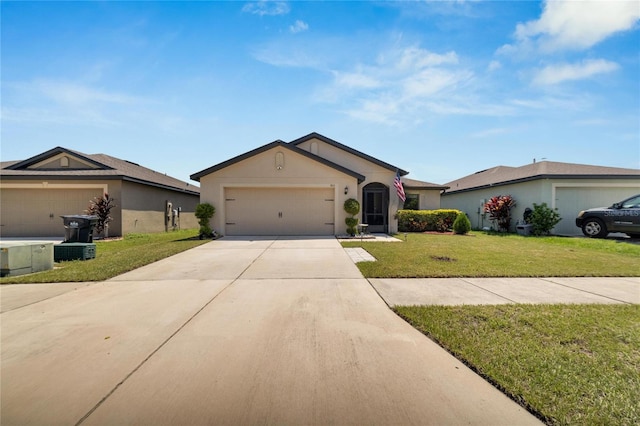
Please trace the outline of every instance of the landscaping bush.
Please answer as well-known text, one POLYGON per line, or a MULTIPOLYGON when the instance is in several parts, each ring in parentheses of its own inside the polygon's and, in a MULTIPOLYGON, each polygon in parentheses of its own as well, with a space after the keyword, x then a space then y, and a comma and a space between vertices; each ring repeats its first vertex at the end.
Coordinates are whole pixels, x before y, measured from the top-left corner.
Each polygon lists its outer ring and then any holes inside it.
POLYGON ((453 230, 455 234, 467 234, 471 229, 471 223, 469 219, 465 213, 461 212, 456 218, 453 224, 453 230))
POLYGON ((360 203, 356 199, 350 198, 345 201, 343 207, 346 212, 352 216, 345 219, 345 223, 347 226, 347 231, 346 229, 347 234, 351 235, 355 235, 358 222, 358 218, 353 217, 360 212, 360 203))
POLYGON ((539 205, 533 203, 534 208, 529 220, 533 227, 532 233, 537 236, 545 235, 549 235, 551 230, 560 222, 561 218, 559 214, 554 210, 548 207, 546 203, 539 205))
POLYGON ((490 219, 496 223, 498 230, 508 232, 510 227, 511 217, 511 210, 516 204, 515 200, 509 195, 499 195, 493 197, 485 204, 484 209, 485 213, 489 213, 490 219))
POLYGON ((90 201, 89 208, 85 211, 90 215, 96 215, 98 218, 95 228, 96 233, 101 233, 105 230, 105 237, 108 237, 108 223, 112 221, 113 219, 110 214, 112 209, 116 207, 114 200, 106 192, 103 197, 94 197, 94 199, 90 201))
POLYGON ((196 218, 198 218, 198 222, 200 226, 199 234, 200 238, 213 236, 212 235, 213 232, 209 224, 210 219, 214 216, 215 212, 215 207, 208 203, 201 203, 196 206, 195 213, 196 218))
POLYGON ((397 214, 398 224, 398 230, 401 232, 416 232, 435 231, 444 232, 451 228, 456 218, 461 212, 453 209, 440 209, 438 210, 398 210, 397 214))

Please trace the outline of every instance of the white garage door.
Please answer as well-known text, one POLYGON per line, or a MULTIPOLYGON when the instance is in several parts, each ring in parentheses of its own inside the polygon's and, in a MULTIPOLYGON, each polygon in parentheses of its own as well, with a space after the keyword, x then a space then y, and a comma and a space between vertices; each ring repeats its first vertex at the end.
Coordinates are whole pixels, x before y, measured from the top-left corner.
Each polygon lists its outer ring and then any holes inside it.
POLYGON ((575 219, 580 211, 590 208, 599 207, 606 207, 640 192, 640 188, 626 187, 558 187, 556 190, 556 207, 562 219, 560 223, 555 227, 553 233, 561 235, 582 235, 582 231, 575 224, 575 219))
POLYGON ((102 189, 32 189, 3 189, 0 193, 0 234, 4 237, 65 237, 65 231, 61 215, 85 214, 91 199, 102 194, 102 189))
POLYGON ((334 188, 226 188, 225 193, 225 199, 226 235, 334 235, 334 188))

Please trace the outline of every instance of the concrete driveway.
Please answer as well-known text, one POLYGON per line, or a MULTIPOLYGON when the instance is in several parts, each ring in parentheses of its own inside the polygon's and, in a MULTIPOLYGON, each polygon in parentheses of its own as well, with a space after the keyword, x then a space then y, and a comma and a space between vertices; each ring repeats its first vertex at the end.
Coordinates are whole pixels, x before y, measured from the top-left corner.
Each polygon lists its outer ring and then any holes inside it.
POLYGON ((53 286, 48 297, 37 296, 28 286, 2 286, 2 299, 8 294, 11 304, 3 306, 2 320, 1 423, 5 424, 453 424, 540 424, 536 419, 391 312, 334 238, 289 239, 275 238, 224 238, 101 283, 74 285, 57 295, 53 286))

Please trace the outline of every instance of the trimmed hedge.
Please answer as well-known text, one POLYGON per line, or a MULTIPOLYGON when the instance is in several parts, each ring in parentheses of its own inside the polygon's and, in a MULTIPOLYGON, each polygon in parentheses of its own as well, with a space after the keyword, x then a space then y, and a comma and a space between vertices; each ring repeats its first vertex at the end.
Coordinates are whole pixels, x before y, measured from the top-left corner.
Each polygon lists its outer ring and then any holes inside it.
POLYGON ((401 232, 416 232, 435 231, 444 232, 451 228, 453 223, 461 211, 453 209, 440 209, 438 210, 398 210, 397 214, 398 222, 398 230, 401 232))

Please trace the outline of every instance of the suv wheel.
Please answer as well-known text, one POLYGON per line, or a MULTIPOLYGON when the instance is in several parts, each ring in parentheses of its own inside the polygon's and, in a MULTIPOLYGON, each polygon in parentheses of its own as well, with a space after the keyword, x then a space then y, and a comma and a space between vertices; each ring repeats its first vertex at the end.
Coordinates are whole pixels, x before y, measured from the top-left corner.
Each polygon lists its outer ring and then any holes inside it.
POLYGON ((604 238, 608 233, 604 224, 600 219, 594 218, 590 218, 592 219, 587 219, 584 223, 582 227, 583 234, 588 237, 597 238, 604 238))

